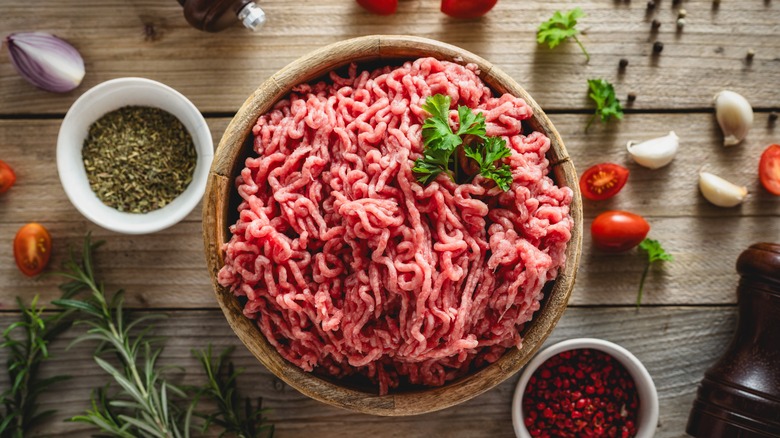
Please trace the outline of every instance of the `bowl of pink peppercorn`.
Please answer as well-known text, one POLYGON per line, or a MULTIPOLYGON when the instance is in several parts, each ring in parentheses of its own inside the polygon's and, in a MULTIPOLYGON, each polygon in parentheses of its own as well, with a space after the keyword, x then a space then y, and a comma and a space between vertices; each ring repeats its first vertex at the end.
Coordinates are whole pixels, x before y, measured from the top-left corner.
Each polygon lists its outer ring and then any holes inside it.
POLYGON ((560 342, 545 349, 536 355, 523 370, 513 397, 512 412, 514 430, 517 438, 544 437, 587 437, 650 438, 655 434, 659 412, 659 404, 656 388, 649 373, 639 360, 626 349, 614 343, 600 339, 578 338, 560 342))

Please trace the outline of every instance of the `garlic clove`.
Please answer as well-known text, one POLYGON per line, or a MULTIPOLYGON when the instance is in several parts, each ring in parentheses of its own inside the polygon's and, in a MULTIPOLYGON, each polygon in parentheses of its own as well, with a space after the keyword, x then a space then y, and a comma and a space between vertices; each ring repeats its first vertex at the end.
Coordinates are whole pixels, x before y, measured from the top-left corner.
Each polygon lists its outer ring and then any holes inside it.
POLYGON ((630 140, 627 144, 627 150, 636 163, 651 169, 657 169, 668 165, 674 158, 679 148, 679 137, 671 130, 668 135, 656 138, 639 143, 635 143, 630 140))
POLYGON ((733 207, 740 204, 746 197, 748 193, 747 187, 739 186, 713 174, 706 172, 700 172, 699 177, 699 187, 702 194, 708 201, 717 206, 722 207, 733 207))
POLYGON ((716 95, 714 99, 716 110, 716 117, 724 136, 724 146, 731 146, 739 144, 747 135, 752 125, 754 116, 752 108, 748 101, 741 95, 732 91, 724 90, 716 95))
POLYGON ((22 77, 33 85, 46 91, 62 93, 75 89, 81 82, 85 74, 85 69, 83 59, 77 50, 67 42, 53 35, 43 32, 11 33, 6 39, 13 66, 22 77))

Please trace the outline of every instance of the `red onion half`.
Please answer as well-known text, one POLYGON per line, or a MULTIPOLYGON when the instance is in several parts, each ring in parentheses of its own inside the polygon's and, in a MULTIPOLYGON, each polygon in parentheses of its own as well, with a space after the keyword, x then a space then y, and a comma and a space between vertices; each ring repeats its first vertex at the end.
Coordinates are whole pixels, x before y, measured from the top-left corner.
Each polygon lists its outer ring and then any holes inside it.
POLYGON ((53 35, 42 32, 11 33, 6 38, 13 66, 22 77, 35 86, 49 92, 63 93, 75 89, 81 82, 85 74, 84 62, 79 52, 67 42, 53 35))

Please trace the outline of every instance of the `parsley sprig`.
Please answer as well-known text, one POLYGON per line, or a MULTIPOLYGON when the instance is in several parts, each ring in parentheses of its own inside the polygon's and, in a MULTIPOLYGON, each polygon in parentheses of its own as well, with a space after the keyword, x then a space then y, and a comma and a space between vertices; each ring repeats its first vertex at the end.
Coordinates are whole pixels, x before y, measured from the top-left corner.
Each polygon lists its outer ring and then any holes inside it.
POLYGON ((644 283, 650 268, 652 264, 658 261, 673 261, 673 256, 665 251, 657 240, 646 238, 639 244, 639 248, 647 252, 648 261, 644 269, 640 282, 636 304, 637 308, 641 305, 644 283))
POLYGON ((590 92, 589 97, 596 103, 596 110, 586 126, 585 131, 587 131, 597 116, 599 115, 601 122, 607 123, 611 118, 622 119, 623 115, 623 110, 619 101, 616 97, 613 85, 604 79, 589 79, 588 84, 590 92))
POLYGON ((449 114, 451 99, 445 95, 437 94, 427 98, 422 108, 431 115, 423 122, 422 133, 424 148, 423 157, 416 160, 412 169, 421 183, 427 184, 434 180, 439 174, 444 173, 455 179, 449 167, 458 168, 453 155, 461 146, 466 156, 474 160, 479 166, 480 174, 484 177, 492 180, 504 191, 508 190, 512 180, 510 167, 505 162, 496 167, 496 162, 511 155, 511 151, 506 145, 506 141, 497 137, 487 137, 485 116, 481 113, 475 112, 465 106, 458 106, 459 125, 456 131, 452 130, 449 121, 449 114), (464 145, 464 136, 472 136, 478 140, 464 145))
POLYGON ((567 12, 556 11, 550 19, 540 24, 537 34, 537 42, 540 44, 547 43, 550 49, 554 49, 562 42, 569 38, 573 38, 587 58, 585 62, 589 62, 590 56, 586 49, 577 36, 580 32, 576 27, 578 19, 584 17, 585 15, 581 8, 577 7, 567 12))
POLYGON ((499 168, 495 164, 496 161, 511 155, 511 151, 507 148, 505 140, 501 138, 490 137, 485 140, 482 148, 465 144, 464 151, 466 156, 475 160, 479 166, 482 175, 496 182, 497 186, 503 191, 507 191, 512 181, 512 176, 510 166, 504 163, 499 168))

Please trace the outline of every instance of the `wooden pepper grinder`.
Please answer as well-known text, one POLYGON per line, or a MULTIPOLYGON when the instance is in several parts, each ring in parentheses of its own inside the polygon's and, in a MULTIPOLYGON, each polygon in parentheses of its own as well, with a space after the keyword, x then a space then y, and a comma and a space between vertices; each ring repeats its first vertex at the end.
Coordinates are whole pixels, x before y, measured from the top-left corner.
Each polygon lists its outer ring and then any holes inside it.
POLYGON ((699 387, 685 432, 695 437, 737 437, 741 438, 780 437, 780 244, 760 243, 751 246, 740 255, 737 262, 737 270, 741 276, 737 291, 738 297, 738 324, 733 338, 725 353, 706 373, 699 387))
POLYGON ((208 32, 217 32, 232 26, 238 19, 248 28, 255 31, 262 27, 266 20, 264 11, 252 0, 177 0, 184 9, 184 15, 189 24, 200 30, 208 32))

